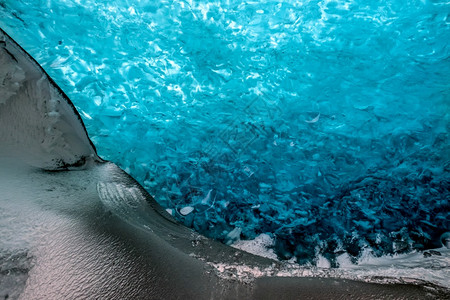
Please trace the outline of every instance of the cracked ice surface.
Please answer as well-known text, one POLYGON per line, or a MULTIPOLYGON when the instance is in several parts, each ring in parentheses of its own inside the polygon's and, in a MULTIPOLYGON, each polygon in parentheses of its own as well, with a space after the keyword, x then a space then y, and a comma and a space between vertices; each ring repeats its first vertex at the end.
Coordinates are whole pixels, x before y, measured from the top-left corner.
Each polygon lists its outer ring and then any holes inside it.
POLYGON ((101 156, 117 163, 141 183, 164 207, 185 224, 208 236, 230 243, 267 234, 274 240, 269 246, 280 259, 295 258, 299 263, 339 266, 345 253, 351 262, 358 262, 367 249, 375 256, 405 253, 440 247, 440 236, 449 230, 450 167, 449 156, 450 67, 448 41, 450 37, 449 3, 440 1, 382 1, 372 5, 362 1, 286 1, 282 2, 202 1, 135 1, 35 1, 19 0, 12 2, 0 1, 0 24, 38 60, 75 103, 101 156))

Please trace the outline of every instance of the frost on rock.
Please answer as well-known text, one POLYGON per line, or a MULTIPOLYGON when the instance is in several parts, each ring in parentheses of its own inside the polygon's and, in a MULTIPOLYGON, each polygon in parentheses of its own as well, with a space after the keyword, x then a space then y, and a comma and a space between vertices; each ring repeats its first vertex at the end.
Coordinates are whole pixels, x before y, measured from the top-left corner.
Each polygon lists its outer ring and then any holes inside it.
POLYGON ((122 1, 85 1, 81 4, 55 0, 43 4, 27 0, 19 0, 0 7, 1 24, 23 36, 31 52, 74 101, 100 154, 118 164, 140 182, 178 220, 204 234, 227 243, 254 238, 269 233, 275 241, 269 247, 281 259, 294 259, 300 263, 337 266, 345 253, 349 261, 356 262, 366 249, 376 256, 420 251, 441 246, 441 235, 450 229, 449 95, 448 24, 448 3, 416 1, 379 1, 375 4, 335 1, 242 2, 238 1, 149 3, 122 1))

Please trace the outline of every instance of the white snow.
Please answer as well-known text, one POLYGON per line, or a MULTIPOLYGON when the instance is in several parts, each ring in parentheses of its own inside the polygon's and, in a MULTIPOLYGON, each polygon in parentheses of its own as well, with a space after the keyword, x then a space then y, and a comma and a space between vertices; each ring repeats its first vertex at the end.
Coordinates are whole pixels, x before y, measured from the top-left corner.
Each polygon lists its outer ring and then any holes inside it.
POLYGON ((181 208, 179 212, 180 212, 181 215, 185 216, 189 214, 194 211, 194 207, 188 206, 181 208))
POLYGON ((277 257, 273 250, 269 247, 273 246, 274 240, 267 234, 261 234, 253 240, 238 240, 231 245, 233 247, 259 256, 266 257, 272 259, 277 260, 277 257))
MULTIPOLYGON (((352 262, 348 254, 344 253, 337 257, 339 268, 331 268, 330 262, 322 256, 317 256, 317 267, 307 266, 300 266, 294 262, 282 262, 283 268, 276 270, 272 268, 254 270, 253 268, 242 266, 231 266, 217 265, 218 270, 228 271, 236 269, 240 273, 246 273, 246 277, 250 277, 254 278, 267 276, 292 277, 300 276, 323 277, 333 277, 366 281, 371 282, 398 283, 407 282, 418 283, 423 281, 427 281, 450 289, 450 249, 443 247, 436 250, 442 255, 433 255, 425 259, 423 253, 415 252, 407 254, 391 256, 376 257, 369 251, 364 252, 356 264, 352 262)), ((232 247, 257 255, 277 260, 276 255, 270 247, 274 245, 274 240, 268 234, 262 234, 253 240, 240 240, 235 242, 232 247)))

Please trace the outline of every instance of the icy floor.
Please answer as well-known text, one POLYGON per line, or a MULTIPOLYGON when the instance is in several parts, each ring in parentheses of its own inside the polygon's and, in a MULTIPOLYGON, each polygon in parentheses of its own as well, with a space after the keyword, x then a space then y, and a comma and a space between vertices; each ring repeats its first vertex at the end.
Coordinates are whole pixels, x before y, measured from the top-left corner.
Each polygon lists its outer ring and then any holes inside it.
MULTIPOLYGON (((315 265, 308 263, 300 267, 296 263, 295 258, 287 263, 284 269, 277 271, 276 276, 290 277, 297 276, 329 277, 361 280, 370 282, 389 283, 413 283, 418 284, 427 282, 450 288, 450 282, 448 279, 450 276, 450 251, 447 247, 442 247, 437 249, 421 252, 414 251, 407 254, 386 255, 381 257, 377 257, 369 250, 363 251, 362 255, 356 261, 350 257, 348 253, 343 253, 337 256, 336 260, 340 268, 331 268, 331 262, 320 254, 316 259, 315 265)), ((270 248, 275 243, 267 234, 262 234, 253 240, 236 242, 231 246, 261 256, 276 259, 276 255, 270 248)), ((254 276, 260 277, 269 274, 274 275, 271 269, 260 269, 256 270, 242 266, 227 266, 223 265, 222 268, 230 268, 244 276, 248 273, 254 276)))
MULTIPOLYGON (((449 138, 450 118, 449 3, 444 1, 329 1, 244 2, 240 1, 128 1, 0 0, 0 24, 39 61, 75 103, 101 156, 115 162, 131 174, 172 214, 187 225, 208 236, 230 243, 267 234, 271 240, 269 251, 281 259, 322 266, 342 266, 343 254, 353 263, 359 262, 368 250, 374 257, 413 252, 426 261, 421 251, 441 247, 440 235, 450 230, 450 148, 449 138)), ((448 252, 442 252, 442 259, 448 259, 448 252)))

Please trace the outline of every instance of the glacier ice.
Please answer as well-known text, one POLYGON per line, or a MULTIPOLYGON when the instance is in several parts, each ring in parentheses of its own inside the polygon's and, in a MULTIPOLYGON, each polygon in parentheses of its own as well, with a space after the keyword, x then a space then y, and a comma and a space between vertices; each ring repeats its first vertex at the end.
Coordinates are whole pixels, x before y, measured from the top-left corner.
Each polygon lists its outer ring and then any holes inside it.
POLYGON ((87 1, 82 2, 18 0, 0 7, 0 25, 16 33, 17 38, 57 81, 75 103, 101 156, 118 164, 135 178, 166 208, 183 223, 208 236, 229 243, 239 229, 241 239, 253 239, 261 234, 269 234, 275 240, 272 248, 280 259, 295 259, 302 264, 313 263, 321 256, 336 267, 343 252, 355 263, 367 248, 376 256, 420 251, 441 246, 441 235, 449 231, 450 208, 449 115, 450 110, 448 44, 450 33, 448 3, 427 1, 380 1, 375 4, 358 1, 315 1, 253 2, 231 1, 200 2, 184 1, 169 2, 87 1))
MULTIPOLYGON (((3 138, 0 145, 0 298, 46 299, 51 298, 177 298, 184 297, 200 299, 223 298, 284 298, 313 297, 394 298, 405 297, 409 299, 448 296, 449 249, 442 248, 390 258, 375 259, 371 254, 361 256, 359 266, 351 264, 346 269, 347 253, 338 256, 341 268, 330 270, 331 262, 319 253, 317 267, 278 262, 249 254, 206 238, 175 222, 134 179, 112 163, 100 160, 92 146, 79 116, 69 100, 54 82, 24 50, 0 30, 0 61, 2 90, 0 108, 0 134, 3 138), (34 111, 30 107, 42 108, 34 111), (373 283, 391 283, 383 285, 373 283)), ((272 244, 273 240, 269 235, 261 235, 252 243, 236 242, 236 248, 263 248, 272 244)), ((206 211, 215 207, 216 195, 212 189, 199 198, 200 208, 206 211)), ((240 238, 241 227, 236 227, 226 235, 232 240, 240 238)), ((190 217, 197 207, 185 206, 180 210, 190 217)), ((261 189, 270 189, 271 185, 261 181, 258 185, 261 189)), ((298 224, 309 224, 303 212, 298 224)), ((449 236, 446 232, 440 238, 445 244, 449 236)), ((177 185, 172 185, 172 190, 181 193, 177 185)), ((249 177, 253 175, 251 171, 245 170, 249 177)), ((221 203, 225 209, 230 203, 221 203)), ((258 204, 251 208, 262 207, 258 204)))

